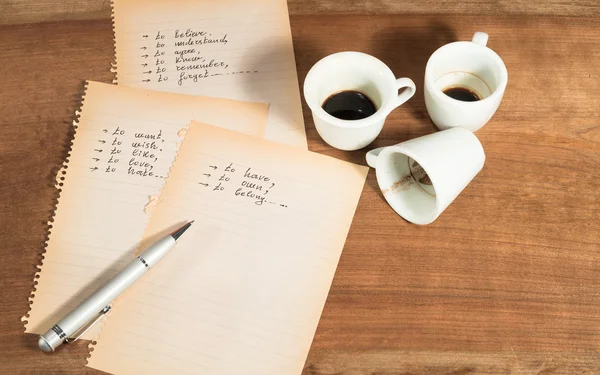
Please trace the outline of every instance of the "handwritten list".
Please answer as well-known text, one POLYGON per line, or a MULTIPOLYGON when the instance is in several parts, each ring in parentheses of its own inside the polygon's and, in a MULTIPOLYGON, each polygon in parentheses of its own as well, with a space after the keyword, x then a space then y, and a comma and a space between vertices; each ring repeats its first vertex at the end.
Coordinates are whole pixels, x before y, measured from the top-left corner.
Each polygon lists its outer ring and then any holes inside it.
MULTIPOLYGON (((187 127, 191 118, 201 119, 254 136, 263 135, 268 106, 263 104, 149 91, 93 82, 88 82, 68 162, 58 176, 58 183, 61 193, 51 225, 51 230, 32 303, 31 310, 26 318, 26 332, 43 333, 82 301, 91 293, 122 269, 132 258, 141 238, 149 217, 144 208, 160 190, 168 173, 181 141, 180 131, 187 127)), ((95 337, 97 326, 83 337, 90 339, 95 337)))
POLYGON ((221 1, 202 0, 180 2, 175 6, 169 0, 114 0, 114 18, 116 61, 116 84, 172 92, 253 101, 266 102, 270 104, 265 138, 294 146, 307 148, 286 0, 243 0, 221 1))
POLYGON ((209 44, 226 46, 228 42, 227 34, 215 37, 212 33, 190 29, 183 31, 176 29, 172 35, 157 31, 155 37, 150 39, 148 34, 142 34, 142 39, 148 40, 141 48, 143 83, 162 83, 166 86, 166 82, 176 80, 177 86, 182 86, 187 83, 197 83, 202 80, 211 77, 259 73, 259 70, 240 70, 230 66, 231 61, 227 61, 211 57, 202 46, 209 44), (168 62, 173 62, 175 70, 167 70, 169 66, 168 62), (173 45, 167 48, 167 43, 172 41, 173 45), (167 51, 173 51, 172 55, 166 55, 167 51), (151 47, 155 43, 154 48, 151 47))
POLYGON ((235 196, 244 197, 258 205, 269 204, 277 204, 281 207, 288 207, 285 204, 273 202, 267 196, 271 190, 275 187, 275 183, 273 182, 271 177, 257 173, 250 167, 246 168, 229 163, 226 167, 219 167, 216 165, 210 165, 207 167, 213 171, 206 170, 213 173, 202 173, 201 181, 197 183, 212 191, 222 192, 225 194, 232 194, 235 196))
POLYGON ((198 123, 191 123, 142 241, 147 244, 183 222, 194 219, 194 224, 178 242, 177 247, 118 301, 91 354, 88 366, 111 373, 175 374, 257 374, 266 375, 301 374, 367 174, 367 168, 322 155, 198 123))
POLYGON ((93 166, 89 168, 93 172, 98 171, 98 173, 121 173, 126 171, 127 175, 146 177, 165 178, 164 173, 155 171, 156 164, 163 155, 163 150, 165 139, 162 128, 155 131, 133 131, 124 129, 117 127, 110 129, 106 128, 101 130, 103 135, 97 141, 101 144, 96 146, 93 151, 97 154, 91 159, 94 161, 93 166), (128 152, 122 152, 128 148, 128 152))

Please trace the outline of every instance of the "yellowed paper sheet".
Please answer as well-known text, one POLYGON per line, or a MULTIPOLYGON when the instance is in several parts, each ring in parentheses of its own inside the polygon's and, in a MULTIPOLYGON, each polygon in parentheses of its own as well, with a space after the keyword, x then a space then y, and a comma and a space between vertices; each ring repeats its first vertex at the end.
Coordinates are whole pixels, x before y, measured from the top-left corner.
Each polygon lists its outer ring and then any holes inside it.
MULTIPOLYGON (((61 193, 54 218, 29 316, 23 317, 26 322, 26 332, 43 333, 49 329, 93 291, 113 276, 129 262, 144 232, 149 216, 143 209, 160 190, 180 144, 179 130, 187 127, 192 118, 199 119, 256 136, 263 134, 267 113, 267 105, 263 104, 149 91, 93 82, 88 82, 75 137, 67 166, 59 175, 61 193)), ((84 338, 94 338, 96 331, 91 330, 84 338)))
POLYGON ((87 365, 113 374, 240 374, 283 375, 301 374, 367 174, 367 168, 325 156, 201 124, 194 123, 186 136, 145 234, 143 242, 148 243, 188 220, 196 221, 179 241, 175 249, 131 289, 118 300, 87 365))
POLYGON ((184 0, 175 2, 170 0, 113 0, 117 84, 171 92, 228 98, 240 100, 266 102, 270 104, 268 121, 265 138, 294 146, 307 148, 296 69, 286 0, 184 0))

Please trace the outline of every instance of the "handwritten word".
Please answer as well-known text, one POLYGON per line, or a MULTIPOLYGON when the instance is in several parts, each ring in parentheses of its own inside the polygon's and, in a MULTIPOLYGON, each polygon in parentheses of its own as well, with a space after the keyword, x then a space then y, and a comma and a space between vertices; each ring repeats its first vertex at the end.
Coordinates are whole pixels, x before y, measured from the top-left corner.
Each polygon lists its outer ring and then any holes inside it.
POLYGON ((161 139, 162 134, 162 130, 159 130, 159 133, 155 135, 155 134, 140 133, 136 133, 134 134, 134 138, 152 139, 157 140, 157 139, 161 139))
POLYGON ((198 82, 198 79, 205 78, 209 77, 209 73, 207 69, 206 68, 204 73, 199 73, 191 74, 183 72, 180 73, 180 76, 178 81, 178 85, 182 87, 183 81, 190 79, 194 82, 198 82))
POLYGON ((150 142, 147 141, 143 142, 134 142, 130 145, 135 148, 148 149, 155 150, 159 149, 159 147, 156 142, 157 141, 152 141, 150 142))
POLYGON ((131 166, 142 167, 146 168, 150 168, 150 170, 153 168, 149 162, 145 161, 139 161, 134 157, 130 159, 128 165, 131 166))
POLYGON ((256 194, 254 191, 250 190, 245 190, 245 192, 242 188, 238 188, 235 192, 236 197, 237 196, 247 197, 255 200, 254 204, 258 205, 262 205, 265 201, 265 197, 261 195, 256 194))
POLYGON ((216 61, 215 59, 211 59, 207 64, 205 58, 201 56, 195 56, 188 59, 182 58, 181 57, 181 61, 178 61, 179 58, 175 58, 177 63, 183 62, 194 61, 200 61, 200 63, 180 66, 176 66, 176 71, 195 70, 201 69, 216 68, 223 68, 227 69, 229 65, 222 61, 216 61))
POLYGON ((195 31, 191 29, 187 29, 186 31, 182 33, 177 29, 176 31, 175 29, 175 38, 191 38, 199 36, 203 36, 207 34, 207 32, 203 31, 195 31))
POLYGON ((118 126, 112 134, 113 135, 124 135, 125 133, 125 131, 120 129, 118 126))
POLYGON ((255 173, 251 173, 251 168, 249 168, 245 171, 244 176, 245 178, 256 179, 260 181, 270 182, 270 178, 264 175, 260 175, 255 173))
POLYGON ((145 158, 155 159, 155 154, 154 154, 149 151, 143 151, 138 149, 134 149, 132 153, 133 157, 138 156, 145 158))
POLYGON ((144 177, 148 176, 149 177, 155 176, 153 175, 155 174, 146 168, 139 170, 134 169, 133 167, 129 167, 128 170, 128 174, 133 175, 135 175, 144 177))
POLYGON ((226 45, 228 42, 227 38, 227 34, 220 38, 211 38, 205 37, 202 39, 194 39, 190 38, 186 41, 179 41, 175 42, 175 47, 191 46, 211 44, 221 44, 226 45))
POLYGON ((243 180, 241 184, 242 187, 246 187, 252 189, 259 190, 257 191, 262 191, 264 186, 254 183, 243 180))

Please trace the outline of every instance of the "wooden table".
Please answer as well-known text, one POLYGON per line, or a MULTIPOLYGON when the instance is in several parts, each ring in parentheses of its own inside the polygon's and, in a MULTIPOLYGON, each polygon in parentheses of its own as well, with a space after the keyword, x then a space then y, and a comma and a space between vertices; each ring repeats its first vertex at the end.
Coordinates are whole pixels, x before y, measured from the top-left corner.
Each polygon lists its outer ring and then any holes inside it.
MULTIPOLYGON (((600 21, 599 17, 440 15, 321 16, 293 15, 291 19, 300 83, 313 63, 327 54, 344 50, 364 51, 382 59, 399 76, 407 76, 417 82, 418 94, 389 117, 385 128, 372 147, 392 144, 435 131, 424 107, 422 80, 427 57, 438 47, 450 41, 469 39, 475 30, 490 33, 489 45, 506 61, 510 82, 500 109, 490 123, 477 133, 488 155, 484 169, 437 221, 429 226, 414 226, 397 217, 384 201, 376 185, 374 173, 370 172, 305 368, 304 375, 405 374, 600 374, 600 21)), ((36 264, 40 261, 47 228, 57 196, 52 179, 64 159, 71 130, 70 122, 83 79, 111 82, 112 32, 109 19, 0 26, 0 205, 0 374, 31 374, 98 373, 85 367, 86 344, 71 345, 52 355, 44 355, 36 349, 37 336, 24 334, 20 317, 26 312, 36 264)), ((344 152, 331 149, 317 136, 308 109, 303 105, 311 150, 364 164, 364 151, 344 152)))

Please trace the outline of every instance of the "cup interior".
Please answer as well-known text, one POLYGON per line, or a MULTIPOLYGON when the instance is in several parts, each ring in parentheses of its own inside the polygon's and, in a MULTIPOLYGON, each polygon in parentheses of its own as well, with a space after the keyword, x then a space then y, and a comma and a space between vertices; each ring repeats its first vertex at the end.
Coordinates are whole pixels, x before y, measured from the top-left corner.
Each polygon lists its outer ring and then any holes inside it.
POLYGON ((385 150, 378 156, 377 169, 377 178, 379 186, 386 200, 397 213, 408 221, 418 224, 428 224, 437 218, 438 212, 435 188, 425 169, 416 160, 404 153, 392 150, 385 150))
POLYGON ((466 87, 476 92, 483 99, 490 96, 498 89, 503 89, 506 84, 507 78, 506 67, 498 55, 489 48, 470 42, 456 42, 441 47, 431 56, 426 69, 426 78, 433 86, 441 91, 453 87, 466 87))
POLYGON ((326 117, 331 116, 322 109, 323 104, 330 96, 343 91, 357 91, 363 93, 374 103, 377 110, 373 115, 363 120, 339 121, 357 123, 382 114, 396 96, 391 93, 398 93, 394 86, 396 80, 392 72, 384 63, 372 56, 356 52, 342 52, 325 57, 311 68, 304 84, 305 99, 312 111, 326 117))
POLYGON ((434 87, 440 91, 444 91, 451 88, 467 88, 471 91, 477 94, 480 100, 489 97, 493 91, 484 80, 478 77, 477 75, 465 72, 453 72, 447 73, 438 78, 434 83, 434 87))

